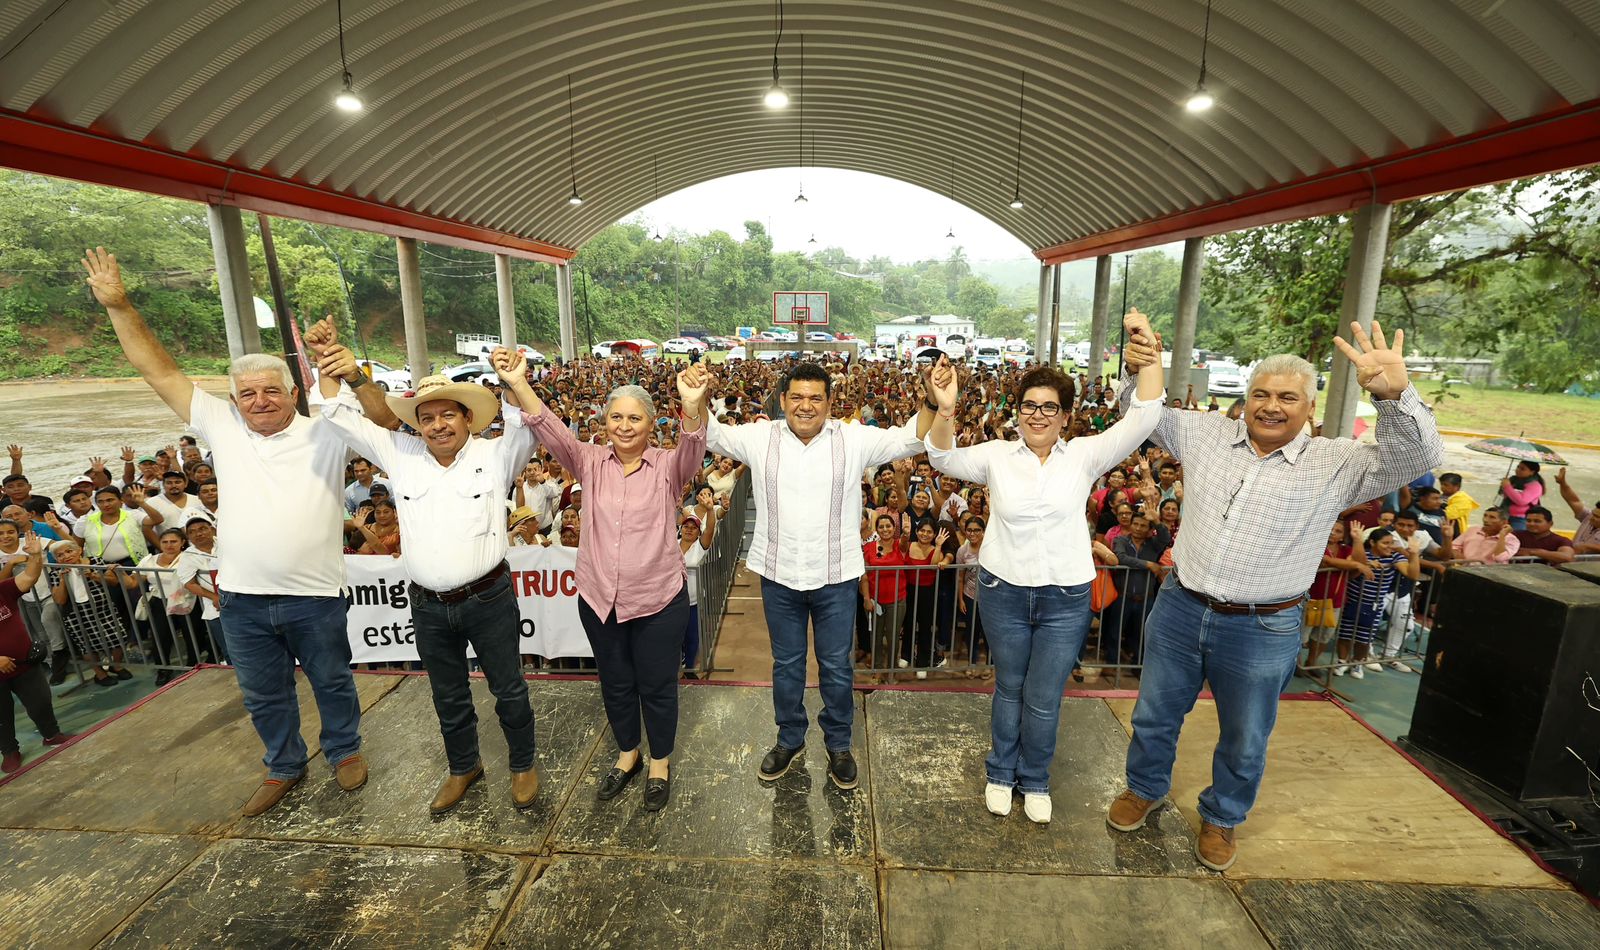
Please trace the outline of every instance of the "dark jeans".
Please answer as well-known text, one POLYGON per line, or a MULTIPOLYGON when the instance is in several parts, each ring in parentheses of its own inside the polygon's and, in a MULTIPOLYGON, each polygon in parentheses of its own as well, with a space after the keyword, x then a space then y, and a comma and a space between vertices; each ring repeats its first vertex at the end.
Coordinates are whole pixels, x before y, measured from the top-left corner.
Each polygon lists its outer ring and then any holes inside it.
POLYGON ((614 610, 603 621, 583 598, 579 597, 578 612, 596 661, 607 718, 620 751, 630 751, 640 746, 640 712, 653 758, 668 758, 674 749, 678 712, 678 684, 683 645, 683 633, 688 617, 688 596, 684 587, 668 605, 656 613, 619 623, 614 610))
POLYGON ((487 590, 450 605, 424 595, 419 585, 410 584, 411 606, 418 654, 429 680, 451 775, 468 775, 479 763, 477 717, 469 683, 467 649, 470 643, 496 703, 496 712, 509 749, 509 769, 520 773, 533 767, 535 755, 535 727, 526 680, 522 677, 520 653, 520 617, 509 574, 504 574, 487 590))
POLYGON ((763 607, 773 651, 773 699, 779 744, 791 749, 803 747, 809 722, 804 706, 808 629, 810 625, 819 669, 819 685, 824 708, 818 719, 828 751, 850 750, 853 719, 853 623, 860 601, 858 579, 802 591, 762 578, 763 607))
POLYGON ((898 656, 913 666, 931 667, 933 663, 934 619, 936 600, 935 589, 932 585, 920 586, 913 584, 907 587, 907 608, 902 625, 902 636, 898 656))
POLYGON ((351 652, 346 630, 347 601, 339 596, 248 595, 224 592, 221 597, 221 618, 245 707, 266 750, 263 760, 272 779, 292 779, 304 774, 309 752, 300 732, 300 719, 295 677, 297 659, 312 688, 321 720, 320 746, 331 768, 360 750, 360 702, 350 668, 351 652))
POLYGON ((688 670, 693 670, 699 653, 700 645, 700 637, 698 605, 691 605, 688 609, 688 618, 684 634, 683 667, 688 670))
POLYGON ((11 696, 16 697, 34 723, 42 738, 48 739, 61 733, 54 714, 50 689, 42 666, 17 664, 25 670, 10 679, 0 680, 0 753, 15 753, 20 749, 15 730, 15 704, 11 696))

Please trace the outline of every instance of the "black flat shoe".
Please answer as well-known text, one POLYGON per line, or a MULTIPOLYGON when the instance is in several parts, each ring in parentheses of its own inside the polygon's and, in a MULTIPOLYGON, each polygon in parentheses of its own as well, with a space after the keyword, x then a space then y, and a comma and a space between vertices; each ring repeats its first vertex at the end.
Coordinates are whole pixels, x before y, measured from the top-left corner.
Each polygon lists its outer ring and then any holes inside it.
POLYGON ((125 668, 112 669, 111 672, 119 681, 127 681, 133 679, 133 674, 125 668))
POLYGON ((665 807, 670 798, 670 779, 648 778, 644 794, 644 806, 647 811, 659 811, 665 807))
POLYGON ((783 776, 789 769, 792 763, 803 751, 803 746, 798 748, 790 749, 779 744, 774 746, 764 757, 759 767, 758 774, 761 779, 767 781, 774 781, 783 776))
POLYGON ((600 784, 596 794, 597 800, 602 801, 608 801, 614 798, 622 792, 634 777, 638 775, 644 768, 644 762, 642 754, 631 769, 625 771, 614 767, 605 775, 600 784))
POLYGON ((115 676, 107 676, 94 679, 95 685, 102 687, 110 687, 116 685, 118 681, 115 676))

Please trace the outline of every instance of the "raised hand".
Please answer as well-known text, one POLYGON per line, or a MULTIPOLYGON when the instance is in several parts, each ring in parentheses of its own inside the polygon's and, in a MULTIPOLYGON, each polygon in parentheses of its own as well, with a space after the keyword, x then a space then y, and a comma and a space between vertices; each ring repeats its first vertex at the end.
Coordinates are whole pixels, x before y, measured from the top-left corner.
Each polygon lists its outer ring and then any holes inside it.
POLYGON ((527 371, 526 358, 521 350, 500 346, 491 351, 490 361, 502 382, 509 385, 519 380, 525 381, 527 371))
POLYGON ((37 534, 30 530, 25 536, 22 542, 22 549, 24 553, 32 557, 43 553, 43 543, 41 538, 37 534))
POLYGON ((121 446, 119 458, 126 463, 132 463, 135 458, 135 449, 131 446, 121 446))
POLYGON ((318 370, 321 376, 334 379, 349 380, 361 373, 354 354, 344 346, 335 343, 328 346, 319 359, 318 370))
POLYGON ((88 274, 87 282, 98 302, 109 310, 128 307, 129 302, 115 255, 107 252, 102 246, 87 251, 81 262, 88 274))
POLYGON ((1409 377, 1404 363, 1403 352, 1404 330, 1396 329, 1392 347, 1387 343, 1379 321, 1374 319, 1370 336, 1354 321, 1351 325, 1352 334, 1357 346, 1353 346, 1341 337, 1335 337, 1335 345, 1352 363, 1356 371, 1359 385, 1378 400, 1391 400, 1399 397, 1409 385, 1409 377))
POLYGON ((684 370, 678 373, 676 379, 679 396, 683 403, 686 415, 699 416, 710 386, 711 375, 704 362, 697 362, 688 365, 684 370))
POLYGON ((337 329, 330 315, 326 316, 307 329, 303 337, 304 343, 312 355, 320 359, 326 348, 337 341, 337 329))
MULTIPOLYGON (((1561 466, 1558 470, 1555 477, 1558 484, 1562 485, 1566 485, 1566 476, 1567 470, 1565 466, 1561 466)), ((15 454, 12 458, 16 458, 15 454)))
POLYGON ((106 467, 106 460, 102 457, 91 457, 89 460, 90 469, 94 471, 99 471, 104 472, 106 467))
POLYGON ((935 548, 943 548, 945 544, 949 539, 949 533, 947 529, 941 528, 938 532, 935 538, 935 548))
POLYGON ((135 507, 142 506, 146 501, 146 493, 142 485, 137 484, 130 486, 127 490, 127 503, 135 507))
POLYGON ((10 459, 14 462, 20 461, 23 455, 23 450, 21 446, 16 444, 9 444, 7 449, 10 459))
POLYGON ((925 382, 936 404, 941 412, 950 413, 956 409, 960 395, 959 377, 954 367, 949 364, 947 358, 941 357, 939 363, 930 370, 925 382))

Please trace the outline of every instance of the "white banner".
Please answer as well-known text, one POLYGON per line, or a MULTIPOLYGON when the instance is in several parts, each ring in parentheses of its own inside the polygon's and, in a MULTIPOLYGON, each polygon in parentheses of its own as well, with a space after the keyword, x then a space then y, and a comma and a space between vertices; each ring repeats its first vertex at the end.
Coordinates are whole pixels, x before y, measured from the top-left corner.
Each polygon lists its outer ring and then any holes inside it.
MULTIPOLYGON (((554 547, 511 547, 508 554, 513 591, 518 603, 521 620, 521 653, 548 657, 587 657, 593 655, 578 617, 575 572, 576 548, 554 547)), ((418 659, 410 608, 409 580, 398 559, 385 556, 347 555, 345 559, 348 579, 350 607, 347 617, 347 630, 354 662, 392 662, 418 659)))

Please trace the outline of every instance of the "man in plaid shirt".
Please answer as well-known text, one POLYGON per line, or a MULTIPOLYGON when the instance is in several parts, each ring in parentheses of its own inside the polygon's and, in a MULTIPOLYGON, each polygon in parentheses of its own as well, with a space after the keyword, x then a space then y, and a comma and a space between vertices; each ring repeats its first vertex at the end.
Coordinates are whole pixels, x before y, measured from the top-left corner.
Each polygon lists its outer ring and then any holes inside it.
MULTIPOLYGON (((1135 831, 1167 797, 1180 728, 1205 682, 1215 697, 1221 735, 1213 755, 1213 781, 1198 797, 1202 825, 1196 855, 1206 867, 1223 871, 1235 861, 1234 828, 1245 820, 1259 789, 1279 695, 1291 679, 1300 644, 1304 597, 1315 576, 1329 531, 1342 510, 1395 490, 1440 464, 1443 446, 1433 416, 1409 382, 1402 355, 1403 331, 1397 331, 1391 348, 1375 320, 1371 336, 1353 324, 1356 348, 1342 339, 1335 340, 1378 410, 1375 445, 1306 435, 1317 395, 1315 368, 1299 356, 1281 355, 1265 359, 1252 373, 1242 419, 1167 408, 1151 439, 1182 462, 1186 478, 1183 526, 1173 553, 1175 569, 1168 575, 1146 625, 1146 656, 1127 761, 1128 788, 1109 807, 1108 822, 1119 831, 1135 831)), ((1154 346, 1129 344, 1125 368, 1129 373, 1159 357, 1159 339, 1154 346)), ((1124 385, 1121 401, 1125 410, 1133 387, 1124 385)))

